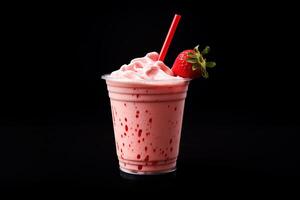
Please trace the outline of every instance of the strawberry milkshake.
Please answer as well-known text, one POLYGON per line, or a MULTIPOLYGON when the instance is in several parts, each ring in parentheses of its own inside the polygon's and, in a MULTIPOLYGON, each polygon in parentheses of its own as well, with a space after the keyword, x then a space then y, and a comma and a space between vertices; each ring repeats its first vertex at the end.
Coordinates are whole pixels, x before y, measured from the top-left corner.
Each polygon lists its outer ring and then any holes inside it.
POLYGON ((208 78, 208 74, 205 68, 211 68, 215 66, 215 62, 208 62, 204 57, 211 49, 207 47, 200 52, 197 45, 194 49, 185 50, 178 55, 171 69, 164 64, 163 62, 181 16, 176 14, 173 19, 172 23, 162 48, 160 54, 154 52, 148 53, 145 57, 133 59, 128 65, 123 65, 120 69, 102 77, 106 82, 110 99, 115 141, 117 154, 121 171, 132 174, 161 174, 171 172, 176 170, 176 163, 179 151, 181 131, 185 100, 190 79, 201 77, 208 78))
POLYGON ((163 62, 158 60, 159 54, 155 52, 147 54, 145 57, 133 59, 128 65, 123 65, 120 69, 102 77, 106 82, 110 99, 116 148, 116 150, 119 162, 120 170, 132 174, 158 174, 170 172, 176 170, 176 161, 178 156, 185 99, 190 79, 174 75, 171 69, 166 66, 163 62))

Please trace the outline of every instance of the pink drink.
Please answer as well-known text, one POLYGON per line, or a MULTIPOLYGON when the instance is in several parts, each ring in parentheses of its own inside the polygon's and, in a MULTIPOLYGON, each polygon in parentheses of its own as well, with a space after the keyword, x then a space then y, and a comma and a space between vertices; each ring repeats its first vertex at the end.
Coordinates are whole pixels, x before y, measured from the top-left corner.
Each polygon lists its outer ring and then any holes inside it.
MULTIPOLYGON (((150 80, 147 78, 141 81, 135 78, 130 81, 121 76, 113 76, 113 72, 112 75, 102 77, 107 80, 106 81, 110 99, 117 153, 119 161, 120 169, 125 172, 135 174, 157 174, 170 172, 176 170, 176 161, 178 156, 182 122, 184 108, 184 104, 189 82, 187 79, 178 78, 170 75, 169 79, 165 79, 158 80, 154 78, 150 80)), ((154 67, 157 61, 155 56, 154 61, 154 67)), ((144 64, 143 72, 148 64, 144 64)), ((153 58, 150 63, 153 68, 153 58)), ((140 77, 141 73, 134 73, 140 77)), ((167 69, 163 67, 159 69, 167 69)), ((158 77, 156 73, 154 77, 158 77)))

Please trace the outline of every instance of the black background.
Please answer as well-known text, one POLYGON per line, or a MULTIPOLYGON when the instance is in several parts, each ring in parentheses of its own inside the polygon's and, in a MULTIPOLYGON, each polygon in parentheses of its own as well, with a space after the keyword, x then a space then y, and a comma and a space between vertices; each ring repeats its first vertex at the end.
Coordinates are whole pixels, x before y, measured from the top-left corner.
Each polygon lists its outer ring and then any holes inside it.
POLYGON ((176 2, 167 2, 161 3, 155 2, 97 5, 93 10, 75 9, 68 7, 44 5, 36 9, 30 7, 14 9, 6 15, 2 26, 4 31, 3 44, 5 51, 3 57, 5 73, 3 73, 1 117, 1 182, 5 186, 17 187, 30 186, 34 188, 63 188, 67 186, 105 188, 143 188, 144 181, 136 187, 135 182, 127 182, 120 178, 115 150, 109 102, 105 82, 100 79, 101 75, 112 72, 135 57, 140 57, 151 51, 159 52, 175 12, 181 14, 182 18, 164 63, 170 66, 180 51, 194 47, 198 44, 211 46, 212 51, 209 57, 217 61, 217 67, 209 71, 210 76, 208 80, 198 79, 191 82, 186 104, 177 176, 173 181, 154 185, 162 190, 179 187, 202 186, 211 187, 228 185, 231 181, 241 183, 254 182, 258 185, 285 183, 299 178, 299 83, 298 43, 297 16, 293 5, 278 3, 263 5, 259 3, 231 3, 222 4, 215 2, 210 4, 196 1, 176 2))

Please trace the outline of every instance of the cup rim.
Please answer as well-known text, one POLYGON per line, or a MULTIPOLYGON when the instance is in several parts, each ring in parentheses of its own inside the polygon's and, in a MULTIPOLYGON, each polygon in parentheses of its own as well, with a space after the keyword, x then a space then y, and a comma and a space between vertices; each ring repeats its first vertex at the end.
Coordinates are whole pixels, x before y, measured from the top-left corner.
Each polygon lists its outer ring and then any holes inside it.
POLYGON ((112 81, 120 83, 128 83, 133 84, 131 83, 137 84, 141 84, 145 85, 146 84, 150 84, 167 83, 177 83, 188 82, 192 80, 193 79, 187 78, 176 79, 158 80, 139 80, 123 79, 115 77, 111 77, 110 74, 106 74, 101 76, 101 79, 103 79, 107 81, 112 81))

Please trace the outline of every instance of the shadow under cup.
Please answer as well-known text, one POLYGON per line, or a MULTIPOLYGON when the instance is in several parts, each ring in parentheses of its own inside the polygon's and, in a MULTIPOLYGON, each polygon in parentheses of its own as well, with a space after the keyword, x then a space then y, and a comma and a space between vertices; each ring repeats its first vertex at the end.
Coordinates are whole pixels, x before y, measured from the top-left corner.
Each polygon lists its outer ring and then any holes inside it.
POLYGON ((110 99, 116 147, 120 170, 127 173, 134 174, 159 174, 171 172, 176 170, 176 161, 178 156, 181 131, 185 100, 188 88, 189 80, 163 81, 127 82, 120 81, 113 79, 103 77, 106 81, 110 99))

